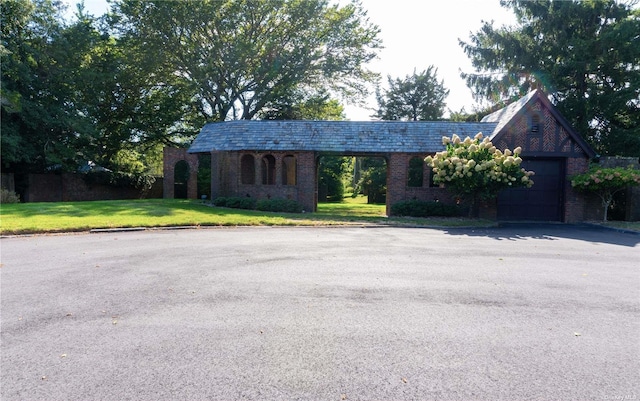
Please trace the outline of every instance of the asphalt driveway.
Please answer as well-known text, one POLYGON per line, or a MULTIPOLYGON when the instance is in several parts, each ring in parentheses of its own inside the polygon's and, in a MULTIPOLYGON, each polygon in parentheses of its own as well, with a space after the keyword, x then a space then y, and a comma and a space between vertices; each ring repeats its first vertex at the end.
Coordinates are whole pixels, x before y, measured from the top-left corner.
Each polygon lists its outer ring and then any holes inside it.
POLYGON ((516 226, 484 230, 444 230, 401 228, 236 228, 18 237, 1 239, 1 400, 566 400, 640 400, 640 235, 564 225, 516 226))

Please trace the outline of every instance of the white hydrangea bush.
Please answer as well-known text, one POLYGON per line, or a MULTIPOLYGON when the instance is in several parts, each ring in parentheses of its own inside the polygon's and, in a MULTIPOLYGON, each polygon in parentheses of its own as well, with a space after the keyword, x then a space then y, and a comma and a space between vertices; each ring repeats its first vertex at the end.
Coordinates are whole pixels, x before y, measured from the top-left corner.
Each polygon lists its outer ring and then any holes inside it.
POLYGON ((495 198, 502 189, 513 187, 531 187, 534 183, 531 177, 534 173, 521 167, 522 160, 520 156, 522 149, 518 147, 512 151, 508 149, 502 151, 496 148, 489 139, 478 133, 474 138, 466 137, 463 141, 459 136, 454 134, 451 138, 445 136, 441 139, 446 149, 426 158, 425 161, 432 170, 434 183, 442 184, 473 207, 479 201, 485 201, 495 198))

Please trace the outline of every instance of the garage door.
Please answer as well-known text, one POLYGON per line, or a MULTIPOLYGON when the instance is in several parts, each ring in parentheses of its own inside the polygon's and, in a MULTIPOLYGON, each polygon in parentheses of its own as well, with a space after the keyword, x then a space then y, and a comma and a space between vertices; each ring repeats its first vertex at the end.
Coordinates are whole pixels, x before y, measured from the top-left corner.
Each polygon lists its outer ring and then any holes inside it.
POLYGON ((498 195, 498 219, 503 220, 557 221, 562 221, 563 203, 564 159, 537 160, 523 160, 522 167, 535 172, 533 177, 534 185, 530 188, 516 188, 503 191, 498 195))

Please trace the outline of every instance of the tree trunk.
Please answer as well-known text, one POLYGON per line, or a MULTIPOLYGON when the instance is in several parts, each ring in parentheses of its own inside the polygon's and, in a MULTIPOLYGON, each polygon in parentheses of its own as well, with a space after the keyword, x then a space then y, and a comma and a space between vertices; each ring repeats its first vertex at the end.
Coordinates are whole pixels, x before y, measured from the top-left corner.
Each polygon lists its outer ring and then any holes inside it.
POLYGON ((613 198, 613 194, 607 194, 605 195, 601 195, 602 203, 604 209, 603 218, 603 222, 607 222, 608 216, 608 210, 610 205, 611 205, 613 198))
POLYGON ((469 206, 468 217, 471 218, 477 218, 479 215, 479 207, 480 203, 478 197, 479 196, 473 195, 474 196, 470 197, 469 206))

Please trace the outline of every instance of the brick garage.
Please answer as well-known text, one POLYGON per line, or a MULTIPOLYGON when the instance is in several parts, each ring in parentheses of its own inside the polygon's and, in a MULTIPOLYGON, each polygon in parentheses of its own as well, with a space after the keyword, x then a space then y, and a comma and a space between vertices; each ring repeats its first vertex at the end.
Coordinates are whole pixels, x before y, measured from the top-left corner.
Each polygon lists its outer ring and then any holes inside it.
MULTIPOLYGON (((538 198, 507 192, 500 195, 497 203, 486 207, 483 212, 490 217, 523 220, 553 220, 570 222, 584 220, 586 200, 572 189, 566 177, 586 170, 590 158, 594 157, 594 152, 557 111, 542 92, 534 91, 518 101, 486 117, 481 123, 380 121, 362 122, 340 121, 234 121, 206 124, 188 150, 191 155, 205 153, 211 155, 211 188, 212 198, 220 196, 246 196, 258 199, 269 198, 295 199, 308 211, 316 211, 318 180, 317 166, 319 158, 324 155, 377 156, 385 158, 387 165, 387 214, 391 205, 399 201, 412 199, 454 202, 445 188, 432 186, 428 167, 416 161, 443 149, 442 136, 473 136, 480 132, 490 137, 498 148, 521 146, 523 160, 551 171, 546 178, 541 177, 538 198), (422 172, 420 182, 415 182, 416 165, 422 172), (541 204, 535 204, 537 198, 541 204)), ((177 158, 165 156, 165 187, 172 187, 167 170, 177 158)))

